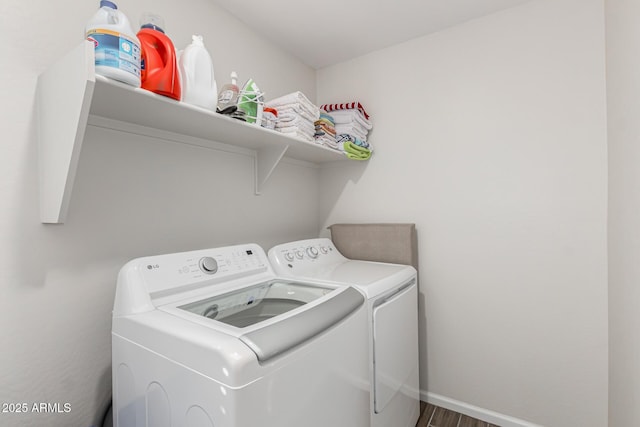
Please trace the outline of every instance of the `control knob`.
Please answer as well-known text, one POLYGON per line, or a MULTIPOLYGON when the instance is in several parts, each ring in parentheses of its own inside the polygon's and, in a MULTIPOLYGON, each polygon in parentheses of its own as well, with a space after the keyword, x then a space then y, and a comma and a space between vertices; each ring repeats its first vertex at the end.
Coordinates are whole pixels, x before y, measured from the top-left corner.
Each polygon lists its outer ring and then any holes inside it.
POLYGON ((297 258, 301 260, 303 259, 304 255, 303 251, 297 250, 295 252, 296 259, 297 258))
POLYGON ((288 252, 284 253, 284 255, 285 261, 292 262, 294 259, 294 257, 292 253, 288 252))
POLYGON ((218 268, 218 264, 216 260, 212 257, 204 257, 200 259, 199 264, 200 269, 206 274, 214 274, 217 272, 218 268))
POLYGON ((319 253, 317 249, 315 247, 311 246, 306 249, 306 251, 307 255, 311 258, 314 259, 318 257, 319 253))

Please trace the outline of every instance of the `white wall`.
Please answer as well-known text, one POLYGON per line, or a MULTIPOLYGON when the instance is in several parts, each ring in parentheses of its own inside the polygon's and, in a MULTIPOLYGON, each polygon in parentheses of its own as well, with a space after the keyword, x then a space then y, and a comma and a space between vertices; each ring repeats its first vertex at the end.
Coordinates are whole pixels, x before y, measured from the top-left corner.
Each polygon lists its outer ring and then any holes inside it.
POLYGON ((369 163, 321 171, 322 218, 325 225, 337 222, 416 222, 420 250, 421 388, 433 399, 441 397, 549 427, 601 427, 607 424, 607 264, 606 241, 607 177, 604 41, 604 8, 602 0, 536 0, 515 8, 333 66, 318 72, 319 103, 360 99, 373 117, 374 129, 370 139, 376 151, 369 163))
POLYGON ((640 78, 640 29, 637 24, 637 17, 640 13, 640 3, 630 0, 608 0, 606 4, 607 74, 609 166, 609 340, 610 350, 609 391, 609 427, 623 427, 640 425, 640 408, 637 403, 640 398, 640 336, 640 287, 640 225, 638 213, 640 209, 640 119, 640 87, 638 83, 640 78))
MULTIPOLYGON (((320 189, 317 185, 318 171, 298 163, 282 163, 259 198, 252 195, 252 158, 94 128, 88 130, 66 225, 39 224, 34 101, 37 74, 83 39, 83 26, 99 3, 64 0, 57 2, 5 0, 0 6, 0 79, 5 85, 0 106, 0 248, 0 346, 0 402, 70 402, 71 414, 0 414, 2 426, 88 426, 94 424, 109 394, 109 333, 115 274, 124 261, 136 256, 253 241, 268 249, 274 243, 317 235, 317 225, 348 221, 402 221, 418 223, 421 257, 422 390, 547 426, 602 426, 607 424, 606 147, 603 4, 601 0, 540 0, 320 71, 317 78, 318 102, 361 99, 373 115, 376 153, 372 161, 323 170, 320 189)), ((612 426, 638 425, 639 414, 630 412, 639 381, 624 382, 628 369, 637 368, 638 340, 625 340, 639 328, 632 282, 639 276, 632 258, 638 248, 632 213, 638 201, 630 192, 638 178, 633 169, 635 124, 625 120, 624 111, 634 112, 636 55, 626 39, 639 40, 630 20, 638 8, 631 1, 615 0, 609 5, 609 22, 627 22, 614 32, 609 24, 609 77, 618 72, 619 88, 609 79, 610 121, 621 120, 622 125, 611 129, 611 349, 612 426)), ((207 1, 125 0, 118 2, 135 24, 144 9, 164 15, 168 33, 180 48, 188 43, 192 32, 202 33, 214 59, 219 86, 233 68, 243 80, 253 76, 269 98, 300 89, 313 99, 316 88, 315 72, 273 47, 207 1)))
MULTIPOLYGON (((37 75, 83 40, 84 24, 97 9, 99 1, 62 0, 58 2, 3 0, 0 6, 0 81, 4 83, 0 105, 0 237, 0 403, 71 403, 70 414, 0 414, 0 425, 10 427, 46 426, 61 427, 95 425, 110 396, 110 326, 116 273, 124 261, 139 256, 254 241, 267 249, 275 243, 318 235, 318 170, 299 163, 284 163, 278 168, 260 196, 253 196, 253 165, 251 156, 180 145, 98 128, 89 128, 65 225, 44 225, 39 222, 36 125, 34 100, 37 75)), ((230 16, 205 0, 138 2, 129 0, 116 2, 136 25, 141 11, 151 9, 165 16, 168 33, 180 48, 188 44, 192 32, 201 33, 214 59, 219 84, 225 83, 231 70, 235 69, 243 80, 251 76, 272 97, 296 90, 315 96, 315 71, 263 41, 230 16)))

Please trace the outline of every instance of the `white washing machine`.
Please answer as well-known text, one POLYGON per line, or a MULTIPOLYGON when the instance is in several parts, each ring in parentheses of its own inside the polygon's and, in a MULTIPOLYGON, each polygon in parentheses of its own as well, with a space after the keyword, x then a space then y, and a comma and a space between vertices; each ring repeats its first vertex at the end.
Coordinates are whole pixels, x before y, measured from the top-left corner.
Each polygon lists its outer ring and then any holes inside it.
POLYGON ((269 251, 269 258, 276 273, 300 280, 321 280, 326 283, 352 285, 364 292, 368 300, 369 381, 371 391, 370 410, 372 427, 414 427, 419 417, 418 335, 418 296, 416 270, 411 266, 346 259, 336 248, 330 239, 319 238, 288 243, 276 246, 269 251))
POLYGON ((115 427, 309 427, 364 427, 369 425, 368 411, 370 398, 368 386, 366 322, 367 312, 366 300, 362 293, 352 287, 309 280, 282 279, 275 275, 263 250, 254 243, 236 246, 135 259, 123 266, 118 277, 112 324, 113 416, 115 427))

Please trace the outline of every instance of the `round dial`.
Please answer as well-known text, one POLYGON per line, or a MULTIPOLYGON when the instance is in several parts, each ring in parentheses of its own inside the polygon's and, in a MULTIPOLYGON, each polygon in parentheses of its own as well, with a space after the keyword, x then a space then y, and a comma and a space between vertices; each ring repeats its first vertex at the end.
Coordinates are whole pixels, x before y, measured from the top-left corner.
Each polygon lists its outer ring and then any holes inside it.
POLYGON ((327 254, 329 250, 328 249, 327 247, 323 246, 322 247, 321 245, 320 250, 323 254, 327 254))
POLYGON ((285 260, 289 262, 292 262, 294 259, 294 257, 292 253, 288 252, 287 251, 284 255, 285 260))
POLYGON ((296 258, 301 259, 303 259, 304 255, 304 253, 300 250, 296 250, 295 253, 296 258))
POLYGON ((216 260, 212 257, 204 257, 200 259, 199 266, 202 271, 207 274, 213 274, 217 272, 218 268, 218 264, 216 260))
POLYGON ((307 255, 311 258, 314 259, 318 257, 319 253, 317 249, 315 247, 311 246, 306 249, 306 251, 307 255))

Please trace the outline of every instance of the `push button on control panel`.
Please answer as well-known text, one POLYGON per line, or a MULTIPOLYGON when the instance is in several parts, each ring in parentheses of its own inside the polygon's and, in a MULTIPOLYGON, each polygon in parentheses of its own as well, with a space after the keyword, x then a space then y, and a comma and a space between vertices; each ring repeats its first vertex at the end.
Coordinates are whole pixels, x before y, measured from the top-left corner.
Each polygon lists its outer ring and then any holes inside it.
POLYGON ((200 259, 199 264, 200 269, 206 274, 214 274, 217 272, 218 268, 218 264, 216 260, 212 257, 204 257, 200 259))

